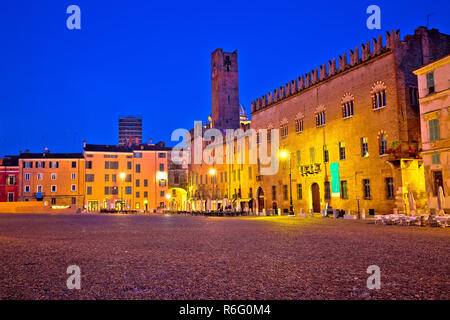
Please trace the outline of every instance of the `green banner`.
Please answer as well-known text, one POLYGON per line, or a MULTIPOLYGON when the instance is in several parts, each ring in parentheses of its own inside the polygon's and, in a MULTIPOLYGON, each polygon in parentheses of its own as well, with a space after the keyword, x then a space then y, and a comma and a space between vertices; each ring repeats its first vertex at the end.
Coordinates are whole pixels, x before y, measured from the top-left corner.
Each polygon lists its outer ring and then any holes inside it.
POLYGON ((330 163, 331 182, 332 196, 333 197, 340 197, 340 186, 339 167, 339 163, 330 163))

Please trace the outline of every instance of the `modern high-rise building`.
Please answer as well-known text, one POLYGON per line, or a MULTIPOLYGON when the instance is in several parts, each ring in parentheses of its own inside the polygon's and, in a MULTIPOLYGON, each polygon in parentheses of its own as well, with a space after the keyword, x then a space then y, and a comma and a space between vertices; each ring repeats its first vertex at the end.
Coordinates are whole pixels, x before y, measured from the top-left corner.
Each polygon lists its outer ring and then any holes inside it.
POLYGON ((138 145, 142 143, 142 118, 138 117, 127 116, 125 117, 119 117, 119 145, 138 145))

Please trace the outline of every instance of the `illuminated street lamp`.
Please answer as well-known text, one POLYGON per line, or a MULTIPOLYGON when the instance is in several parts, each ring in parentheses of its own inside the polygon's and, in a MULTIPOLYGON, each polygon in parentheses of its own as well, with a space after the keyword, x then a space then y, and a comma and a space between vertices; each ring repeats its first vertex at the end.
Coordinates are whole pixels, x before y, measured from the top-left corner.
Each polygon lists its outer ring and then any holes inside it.
POLYGON ((290 206, 290 210, 289 214, 292 215, 294 214, 293 209, 292 190, 292 183, 291 164, 291 154, 290 152, 286 150, 282 150, 281 152, 280 150, 280 158, 284 160, 288 159, 289 163, 289 190, 290 206))
POLYGON ((120 212, 124 211, 123 210, 124 203, 123 194, 123 189, 124 181, 126 177, 126 174, 123 172, 121 172, 119 176, 122 182, 121 187, 121 193, 120 208, 120 212))

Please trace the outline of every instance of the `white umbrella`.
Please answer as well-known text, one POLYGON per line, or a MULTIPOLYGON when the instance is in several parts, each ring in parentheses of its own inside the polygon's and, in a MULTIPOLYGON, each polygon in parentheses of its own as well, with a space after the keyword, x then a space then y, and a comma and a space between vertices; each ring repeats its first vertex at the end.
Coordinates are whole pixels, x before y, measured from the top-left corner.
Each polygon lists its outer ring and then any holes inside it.
POLYGON ((438 207, 439 211, 439 215, 443 210, 445 205, 445 199, 443 189, 441 185, 438 190, 437 199, 438 207))
POLYGON ((414 193, 410 190, 408 190, 408 195, 409 205, 410 213, 414 210, 415 213, 416 211, 416 205, 415 200, 413 194, 414 193))

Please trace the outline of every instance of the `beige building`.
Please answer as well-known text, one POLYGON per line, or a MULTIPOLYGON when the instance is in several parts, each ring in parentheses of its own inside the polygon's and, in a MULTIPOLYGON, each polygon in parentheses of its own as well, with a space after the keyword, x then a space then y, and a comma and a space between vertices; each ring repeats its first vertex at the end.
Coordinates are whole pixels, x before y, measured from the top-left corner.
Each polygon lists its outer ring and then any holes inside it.
POLYGON ((438 208, 437 199, 437 194, 440 186, 443 188, 445 199, 445 210, 450 212, 450 104, 450 55, 432 62, 413 72, 418 76, 422 146, 423 149, 422 154, 425 168, 426 188, 429 198, 429 206, 432 211, 438 208))

